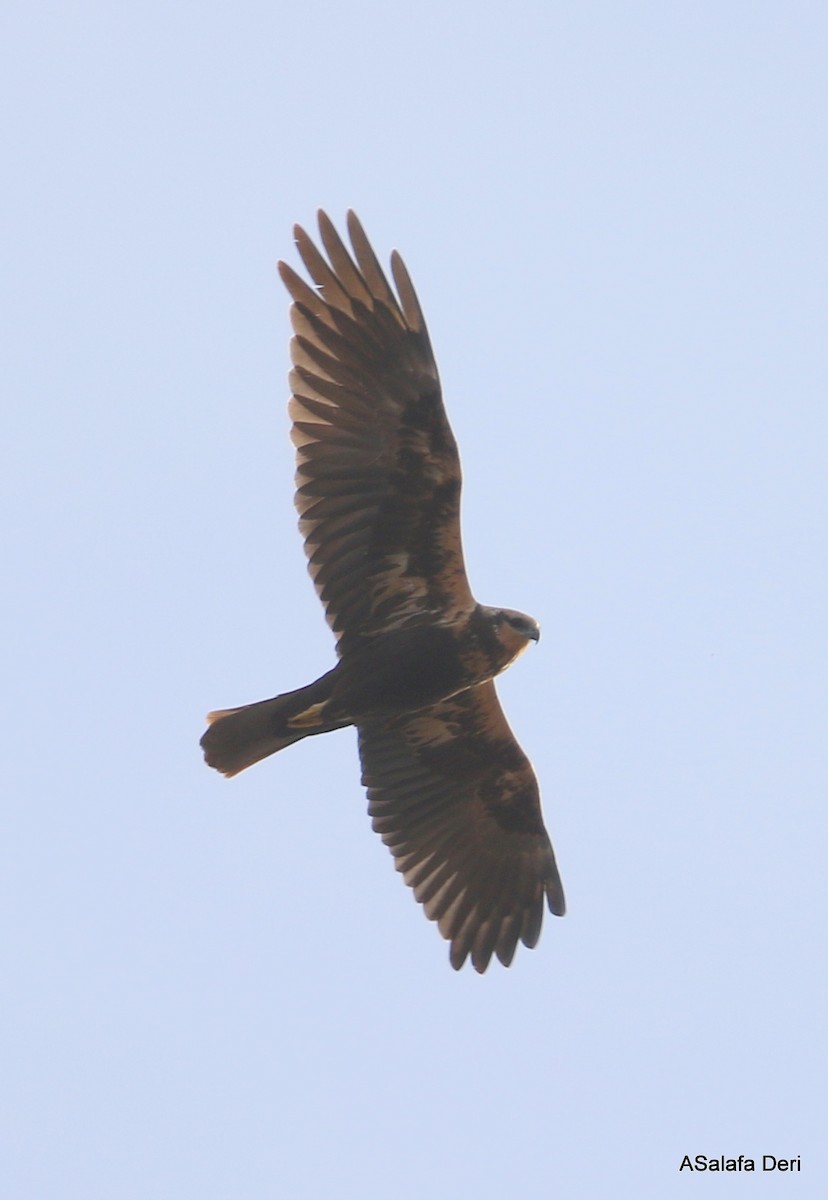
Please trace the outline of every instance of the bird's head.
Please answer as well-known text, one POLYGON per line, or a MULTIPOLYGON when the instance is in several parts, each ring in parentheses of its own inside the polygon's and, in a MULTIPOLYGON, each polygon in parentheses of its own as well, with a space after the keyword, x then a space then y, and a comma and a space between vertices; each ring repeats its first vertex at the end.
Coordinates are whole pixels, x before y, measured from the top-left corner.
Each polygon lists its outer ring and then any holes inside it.
POLYGON ((530 641, 538 642, 540 638, 540 627, 534 618, 518 611, 507 609, 492 610, 492 623, 498 641, 508 653, 508 662, 512 662, 526 648, 530 641))

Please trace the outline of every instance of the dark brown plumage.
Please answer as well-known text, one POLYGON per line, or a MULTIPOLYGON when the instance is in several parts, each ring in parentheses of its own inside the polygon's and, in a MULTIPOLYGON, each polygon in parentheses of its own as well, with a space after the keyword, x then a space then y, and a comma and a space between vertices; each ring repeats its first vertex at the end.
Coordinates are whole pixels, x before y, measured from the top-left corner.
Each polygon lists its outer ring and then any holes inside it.
POLYGON ((392 254, 393 292, 354 213, 348 213, 351 256, 324 212, 318 215, 324 257, 301 227, 294 231, 299 252, 315 288, 284 263, 278 267, 292 299, 291 437, 297 449, 296 501, 312 578, 337 641, 338 664, 313 684, 266 701, 210 714, 202 744, 208 764, 230 776, 305 736, 356 724, 362 770, 374 827, 392 852, 398 869, 450 945, 451 964, 458 969, 468 957, 481 973, 494 955, 509 966, 518 942, 536 945, 545 903, 557 916, 564 913, 563 889, 543 822, 535 774, 506 722, 492 682, 539 633, 536 622, 522 613, 477 605, 466 578, 460 535, 461 474, 457 448, 443 406, 438 374, 420 306, 401 258, 392 254))

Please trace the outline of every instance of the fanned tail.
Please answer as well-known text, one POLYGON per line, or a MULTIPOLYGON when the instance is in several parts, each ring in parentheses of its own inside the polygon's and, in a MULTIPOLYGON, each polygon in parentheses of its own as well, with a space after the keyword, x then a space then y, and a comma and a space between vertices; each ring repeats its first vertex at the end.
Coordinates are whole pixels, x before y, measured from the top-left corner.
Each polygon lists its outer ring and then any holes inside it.
POLYGON ((237 708, 213 711, 207 715, 208 727, 200 741, 207 764, 229 778, 304 737, 338 728, 350 722, 343 720, 330 721, 325 719, 325 706, 331 696, 335 668, 310 685, 276 697, 237 708))

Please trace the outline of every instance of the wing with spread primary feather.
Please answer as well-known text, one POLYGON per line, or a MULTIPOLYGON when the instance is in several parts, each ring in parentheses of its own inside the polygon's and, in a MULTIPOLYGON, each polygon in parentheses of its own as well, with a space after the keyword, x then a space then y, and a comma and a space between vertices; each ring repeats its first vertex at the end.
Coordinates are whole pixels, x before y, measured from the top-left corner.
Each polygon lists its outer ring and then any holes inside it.
POLYGON ((347 216, 353 256, 345 247, 327 216, 319 214, 320 232, 327 260, 301 228, 295 230, 298 249, 315 289, 283 262, 279 270, 293 300, 291 316, 293 326, 290 416, 297 453, 296 501, 311 574, 342 653, 351 635, 381 632, 410 622, 444 620, 474 607, 462 556, 459 515, 461 476, 456 444, 444 410, 437 371, 422 313, 403 262, 395 252, 391 263, 398 296, 394 294, 354 213, 347 216))
POLYGON ((451 964, 458 969, 469 955, 476 970, 484 972, 493 954, 509 966, 519 941, 534 947, 540 934, 544 904, 556 915, 563 915, 566 903, 552 848, 543 823, 536 779, 529 761, 512 735, 491 681, 422 711, 359 728, 359 748, 373 825, 393 854, 398 869, 450 945, 451 964))

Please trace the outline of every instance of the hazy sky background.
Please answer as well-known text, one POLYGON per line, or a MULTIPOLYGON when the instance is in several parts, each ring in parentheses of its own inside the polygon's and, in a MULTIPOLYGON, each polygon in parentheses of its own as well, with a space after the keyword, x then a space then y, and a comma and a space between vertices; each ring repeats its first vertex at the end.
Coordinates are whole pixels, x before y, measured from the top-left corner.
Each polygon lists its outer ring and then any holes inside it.
POLYGON ((6 3, 0 23, 3 154, 3 455, 4 829, 0 842, 4 938, 1 1193, 12 1200, 190 1200, 625 1197, 825 1195, 826 664, 828 11, 823 3, 356 3, 6 3), (465 469, 464 534, 471 582, 481 600, 532 612, 545 634, 499 685, 511 723, 535 764, 571 910, 508 970, 457 973, 369 824, 352 730, 305 742, 228 783, 201 763, 203 713, 302 685, 332 664, 332 641, 306 572, 292 505, 292 453, 287 434, 288 304, 274 267, 321 204, 338 220, 354 206, 383 262, 393 246, 405 255, 426 312, 465 469), (683 1154, 802 1156, 801 1175, 743 1177, 678 1174, 683 1154))

